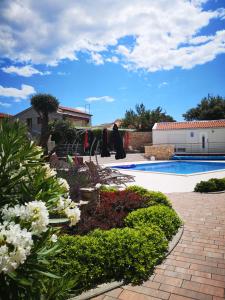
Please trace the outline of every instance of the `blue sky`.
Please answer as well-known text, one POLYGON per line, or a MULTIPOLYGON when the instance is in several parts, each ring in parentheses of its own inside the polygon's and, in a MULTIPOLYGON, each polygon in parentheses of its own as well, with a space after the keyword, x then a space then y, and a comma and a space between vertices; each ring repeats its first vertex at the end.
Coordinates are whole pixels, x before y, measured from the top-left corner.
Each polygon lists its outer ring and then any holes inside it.
POLYGON ((208 93, 225 97, 225 0, 216 1, 196 0, 191 1, 181 0, 168 1, 164 0, 131 0, 127 1, 113 0, 57 1, 16 0, 16 1, 2 0, 0 6, 0 112, 15 114, 29 106, 31 96, 36 93, 49 93, 57 97, 62 105, 83 109, 89 105, 93 116, 93 125, 109 122, 122 117, 127 109, 134 108, 136 103, 144 103, 147 108, 152 109, 160 106, 177 120, 182 120, 182 114, 188 109, 196 105, 208 93))

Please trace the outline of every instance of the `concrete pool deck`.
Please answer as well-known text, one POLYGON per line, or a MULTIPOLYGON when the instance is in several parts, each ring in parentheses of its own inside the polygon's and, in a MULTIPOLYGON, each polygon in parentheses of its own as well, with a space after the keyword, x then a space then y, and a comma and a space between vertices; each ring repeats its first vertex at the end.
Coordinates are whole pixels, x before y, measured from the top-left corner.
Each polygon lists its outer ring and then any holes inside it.
MULTIPOLYGON (((136 171, 124 170, 120 169, 121 173, 127 174, 135 176, 135 182, 128 184, 129 185, 137 184, 154 191, 160 191, 165 193, 182 192, 193 192, 194 188, 197 183, 203 180, 207 180, 211 178, 220 178, 225 177, 225 171, 211 171, 206 173, 202 173, 187 175, 167 174, 151 172, 136 171)), ((97 157, 99 164, 106 166, 124 165, 132 163, 136 164, 149 162, 150 163, 161 162, 157 161, 152 162, 144 158, 143 154, 128 154, 126 159, 120 160, 115 160, 114 156, 107 158, 102 158, 99 156, 97 157)), ((221 161, 212 161, 215 162, 223 162, 221 161)))

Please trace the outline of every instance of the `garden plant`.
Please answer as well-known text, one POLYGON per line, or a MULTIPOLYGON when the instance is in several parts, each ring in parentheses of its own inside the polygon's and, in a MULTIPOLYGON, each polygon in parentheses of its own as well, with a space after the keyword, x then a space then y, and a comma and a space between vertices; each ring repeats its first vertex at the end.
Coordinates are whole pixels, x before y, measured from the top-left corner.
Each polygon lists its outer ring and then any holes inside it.
POLYGON ((216 192, 225 191, 225 178, 212 178, 207 181, 202 181, 196 185, 194 191, 196 192, 205 193, 212 192, 216 192))
POLYGON ((2 122, 0 126, 0 139, 1 143, 0 154, 0 299, 64 299, 72 282, 68 279, 68 285, 64 283, 64 287, 60 284, 65 280, 56 274, 49 272, 49 256, 57 254, 61 250, 57 238, 58 230, 50 226, 50 214, 56 214, 61 215, 67 218, 70 225, 74 225, 78 222, 80 215, 80 211, 76 204, 72 202, 68 195, 68 183, 63 179, 57 178, 55 173, 42 159, 43 153, 42 149, 34 144, 27 136, 27 132, 25 127, 17 122, 7 121, 2 122))

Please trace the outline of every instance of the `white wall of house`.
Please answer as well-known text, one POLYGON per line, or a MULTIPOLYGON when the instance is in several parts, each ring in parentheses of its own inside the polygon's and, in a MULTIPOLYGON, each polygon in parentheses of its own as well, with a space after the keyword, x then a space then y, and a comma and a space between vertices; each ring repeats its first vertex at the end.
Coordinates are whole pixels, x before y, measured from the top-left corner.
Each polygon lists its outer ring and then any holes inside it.
POLYGON ((206 152, 213 153, 225 153, 225 128, 199 128, 197 129, 187 129, 165 130, 161 130, 153 129, 152 132, 153 145, 162 144, 174 144, 177 152, 181 152, 186 153, 190 152, 194 153, 202 153, 206 152))

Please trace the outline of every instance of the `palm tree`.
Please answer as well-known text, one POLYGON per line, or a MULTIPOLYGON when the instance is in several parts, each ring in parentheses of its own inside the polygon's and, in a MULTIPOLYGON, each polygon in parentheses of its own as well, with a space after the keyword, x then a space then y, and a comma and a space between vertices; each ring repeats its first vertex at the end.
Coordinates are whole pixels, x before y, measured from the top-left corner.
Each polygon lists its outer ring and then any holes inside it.
POLYGON ((48 152, 48 147, 47 145, 50 134, 50 130, 48 122, 49 122, 49 114, 57 111, 59 105, 59 101, 53 96, 49 94, 42 94, 40 93, 33 96, 32 96, 31 100, 31 104, 34 109, 38 114, 41 120, 41 133, 40 137, 39 144, 43 149, 45 154, 49 153, 48 152))

